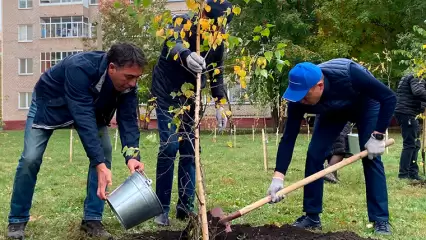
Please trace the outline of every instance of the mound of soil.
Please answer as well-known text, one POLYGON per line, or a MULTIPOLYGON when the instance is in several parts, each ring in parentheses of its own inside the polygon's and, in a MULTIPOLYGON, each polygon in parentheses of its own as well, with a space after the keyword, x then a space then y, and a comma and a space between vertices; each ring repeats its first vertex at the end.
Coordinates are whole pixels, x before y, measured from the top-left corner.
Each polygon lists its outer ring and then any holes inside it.
MULTIPOLYGON (((266 225, 258 227, 253 227, 249 225, 232 225, 232 232, 228 233, 223 232, 211 237, 212 240, 279 240, 329 240, 366 240, 372 238, 363 238, 352 232, 343 231, 345 232, 323 233, 317 233, 295 227, 288 225, 284 225, 280 227, 272 225, 266 225)), ((182 231, 166 231, 153 232, 144 232, 146 233, 128 235, 120 239, 123 240, 158 240, 162 239, 175 240, 186 239, 182 235, 182 231)))

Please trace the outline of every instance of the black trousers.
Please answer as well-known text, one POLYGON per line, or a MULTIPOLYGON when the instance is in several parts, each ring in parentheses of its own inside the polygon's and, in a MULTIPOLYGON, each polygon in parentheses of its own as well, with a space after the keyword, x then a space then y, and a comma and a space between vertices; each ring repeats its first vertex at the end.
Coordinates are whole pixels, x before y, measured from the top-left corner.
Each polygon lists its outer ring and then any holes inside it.
POLYGON ((398 177, 403 178, 412 178, 418 176, 418 172, 419 170, 417 162, 418 157, 418 153, 420 149, 421 145, 420 140, 420 126, 418 120, 414 118, 416 117, 396 113, 395 116, 401 129, 402 136, 403 140, 403 148, 401 153, 400 162, 399 172, 398 177))

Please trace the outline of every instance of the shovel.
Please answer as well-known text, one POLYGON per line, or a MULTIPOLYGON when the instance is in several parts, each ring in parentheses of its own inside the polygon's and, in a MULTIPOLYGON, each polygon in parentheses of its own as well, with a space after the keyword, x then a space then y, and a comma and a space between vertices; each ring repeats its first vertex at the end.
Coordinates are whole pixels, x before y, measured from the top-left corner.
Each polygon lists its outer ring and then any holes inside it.
MULTIPOLYGON (((341 161, 341 162, 328 167, 312 175, 307 177, 284 188, 277 192, 277 196, 283 196, 314 181, 318 179, 323 178, 326 174, 331 173, 343 167, 355 162, 360 159, 367 157, 367 149, 361 152, 341 161)), ((227 216, 225 216, 222 209, 218 207, 211 210, 210 213, 214 218, 219 218, 218 223, 223 225, 226 227, 225 232, 231 232, 230 225, 231 221, 244 215, 270 202, 271 200, 271 196, 267 196, 227 216)), ((393 138, 386 140, 386 147, 394 144, 395 142, 393 138)))

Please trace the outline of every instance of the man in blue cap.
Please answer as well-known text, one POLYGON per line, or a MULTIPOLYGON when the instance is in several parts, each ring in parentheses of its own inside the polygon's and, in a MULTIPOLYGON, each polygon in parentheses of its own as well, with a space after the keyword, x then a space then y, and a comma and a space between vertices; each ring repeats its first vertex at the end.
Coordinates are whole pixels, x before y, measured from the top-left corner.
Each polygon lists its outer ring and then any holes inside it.
MULTIPOLYGON (((170 40, 176 44, 172 47, 165 41, 159 60, 154 68, 151 92, 156 99, 157 106, 156 111, 158 128, 160 139, 160 144, 157 162, 156 192, 165 212, 155 217, 154 222, 163 226, 170 225, 169 215, 174 171, 174 161, 179 150, 180 156, 178 170, 178 200, 176 208, 176 219, 183 220, 193 214, 195 189, 195 171, 194 132, 195 100, 192 96, 188 98, 183 94, 179 96, 172 97, 173 93, 178 93, 186 82, 196 86, 196 73, 202 73, 201 88, 206 87, 207 77, 204 73, 208 71, 212 96, 217 100, 216 104, 219 104, 220 100, 226 96, 223 86, 223 62, 225 47, 223 43, 213 49, 201 51, 200 56, 196 51, 196 43, 197 39, 195 19, 186 14, 173 17, 176 24, 172 26, 174 33, 180 33, 185 23, 192 27, 183 34, 179 34, 176 39, 172 36, 170 40), (181 116, 179 129, 176 129, 174 114, 169 112, 170 107, 176 109, 183 106, 189 106, 190 110, 185 112, 181 116), (213 74, 212 65, 220 69, 220 74, 213 74), (184 45, 185 41, 189 43, 189 47, 184 45), (180 25, 177 19, 183 20, 180 25)), ((224 26, 218 23, 219 19, 225 19, 227 23, 231 22, 233 14, 227 14, 232 9, 232 5, 229 1, 207 0, 206 4, 210 5, 210 11, 202 11, 202 19, 212 19, 218 30, 225 34, 224 26)))
MULTIPOLYGON (((367 208, 370 222, 374 222, 375 232, 379 234, 391 234, 389 223, 388 202, 387 189, 384 168, 381 157, 385 149, 384 133, 391 120, 396 103, 396 97, 393 91, 377 79, 366 69, 360 65, 348 59, 338 58, 317 65, 307 62, 297 64, 289 73, 289 86, 282 97, 288 101, 288 117, 284 133, 281 139, 277 154, 275 171, 268 192, 271 197, 271 204, 282 200, 285 196, 279 196, 275 193, 283 188, 285 175, 291 160, 296 139, 299 133, 301 121, 305 113, 317 113, 313 134, 307 153, 305 172, 306 177, 323 170, 323 162, 333 143, 348 121, 355 123, 358 129, 360 149, 368 151, 368 157, 362 160, 366 185, 367 208)), ((304 192, 303 211, 307 214, 300 217, 294 222, 293 226, 309 229, 322 229, 319 214, 322 213, 323 178, 304 186, 304 192)))

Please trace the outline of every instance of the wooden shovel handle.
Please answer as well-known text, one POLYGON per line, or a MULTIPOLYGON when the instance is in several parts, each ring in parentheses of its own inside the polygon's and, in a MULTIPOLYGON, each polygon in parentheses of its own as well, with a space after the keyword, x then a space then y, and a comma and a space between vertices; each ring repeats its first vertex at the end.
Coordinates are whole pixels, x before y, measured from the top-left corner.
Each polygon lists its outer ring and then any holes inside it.
MULTIPOLYGON (((281 196, 289 193, 310 183, 325 176, 326 175, 335 171, 354 162, 367 156, 367 149, 361 152, 341 161, 341 162, 328 167, 316 173, 296 182, 277 192, 277 195, 281 196)), ((220 220, 221 223, 227 222, 242 216, 270 202, 271 200, 271 196, 267 196, 229 215, 225 217, 220 220)), ((386 140, 386 147, 394 144, 395 142, 393 138, 386 140)))

